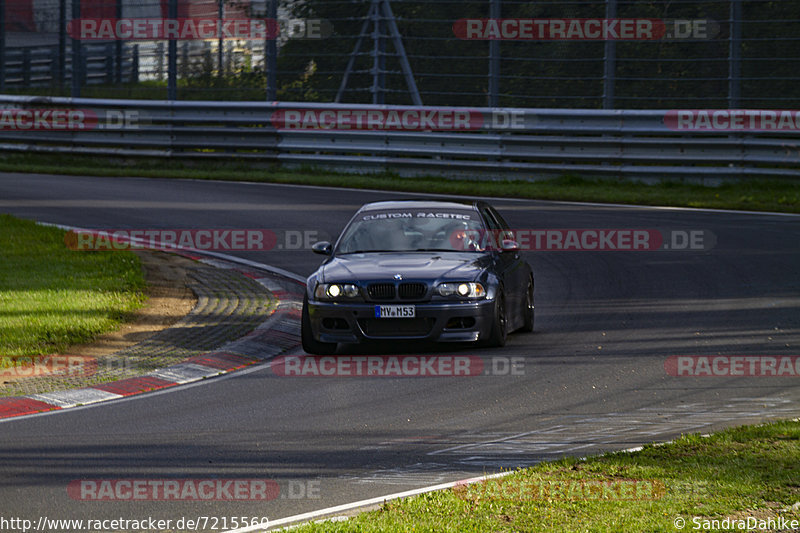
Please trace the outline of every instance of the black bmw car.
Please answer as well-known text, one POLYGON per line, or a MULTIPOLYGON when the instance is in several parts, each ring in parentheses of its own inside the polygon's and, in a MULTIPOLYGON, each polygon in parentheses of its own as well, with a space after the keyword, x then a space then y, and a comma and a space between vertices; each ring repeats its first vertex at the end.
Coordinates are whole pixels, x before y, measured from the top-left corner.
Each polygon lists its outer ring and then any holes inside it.
POLYGON ((328 242, 317 242, 312 250, 328 257, 308 279, 302 314, 302 346, 309 354, 330 354, 336 351, 338 343, 357 343, 367 340, 419 340, 481 343, 488 346, 504 346, 508 333, 515 330, 532 331, 534 323, 534 280, 531 266, 520 257, 519 248, 507 224, 496 210, 485 202, 406 200, 377 202, 364 205, 351 219, 334 245, 328 242))

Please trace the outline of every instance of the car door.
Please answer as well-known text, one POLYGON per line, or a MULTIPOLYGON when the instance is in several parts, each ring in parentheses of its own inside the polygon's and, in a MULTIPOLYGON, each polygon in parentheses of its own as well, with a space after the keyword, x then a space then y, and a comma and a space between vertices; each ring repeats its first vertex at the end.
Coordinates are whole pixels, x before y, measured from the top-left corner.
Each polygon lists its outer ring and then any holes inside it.
MULTIPOLYGON (((496 254, 496 261, 498 272, 502 277, 505 289, 506 307, 510 325, 515 328, 521 325, 520 321, 522 318, 520 312, 523 304, 527 280, 527 272, 519 250, 506 252, 498 250, 496 254)), ((508 225, 498 212, 490 206, 487 205, 481 208, 481 213, 488 228, 496 238, 496 243, 500 246, 504 238, 512 238, 513 234, 508 225)))

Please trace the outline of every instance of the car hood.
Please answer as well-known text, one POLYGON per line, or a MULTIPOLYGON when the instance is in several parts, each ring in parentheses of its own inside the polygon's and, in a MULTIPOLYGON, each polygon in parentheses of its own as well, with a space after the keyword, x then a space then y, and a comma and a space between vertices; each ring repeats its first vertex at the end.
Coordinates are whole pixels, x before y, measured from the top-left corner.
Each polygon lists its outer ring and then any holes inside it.
POLYGON ((450 252, 420 252, 404 253, 393 252, 385 253, 349 254, 335 257, 321 268, 323 282, 342 282, 352 280, 364 281, 381 280, 392 280, 396 274, 400 274, 405 280, 416 279, 438 280, 443 279, 470 281, 477 279, 492 259, 485 254, 450 252))

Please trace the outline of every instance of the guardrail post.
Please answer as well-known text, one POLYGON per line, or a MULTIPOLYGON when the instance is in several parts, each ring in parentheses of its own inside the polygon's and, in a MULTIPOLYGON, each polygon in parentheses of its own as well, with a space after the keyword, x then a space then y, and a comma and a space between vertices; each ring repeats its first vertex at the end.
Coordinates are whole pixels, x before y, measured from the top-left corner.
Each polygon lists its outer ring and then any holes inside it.
MULTIPOLYGON (((168 42, 168 91, 167 100, 177 100, 177 39, 170 39, 168 42)), ((177 0, 169 0, 168 9, 168 18, 175 21, 178 17, 177 0)))
MULTIPOLYGON (((267 92, 266 97, 267 101, 277 101, 277 35, 272 36, 272 38, 268 35, 265 43, 267 92)), ((277 0, 267 0, 268 6, 267 18, 271 21, 272 24, 277 24, 277 0)), ((279 27, 276 25, 276 29, 279 33, 279 27)))
POLYGON ((741 40, 742 6, 740 0, 731 0, 730 7, 730 18, 729 25, 730 29, 729 42, 729 93, 728 97, 729 103, 729 108, 734 109, 740 107, 741 87, 741 40))
POLYGON ((31 53, 30 48, 23 48, 22 53, 22 71, 23 79, 22 86, 26 88, 30 88, 31 76, 31 53))
MULTIPOLYGON (((74 99, 80 97, 82 82, 82 65, 83 61, 82 54, 82 44, 79 38, 74 38, 74 32, 71 40, 72 52, 72 66, 71 95, 74 99)), ((81 0, 72 0, 72 19, 77 21, 81 16, 81 0)))
POLYGON ((156 45, 156 67, 159 81, 164 80, 164 51, 163 42, 159 41, 156 45))
MULTIPOLYGON (((604 46, 605 50, 604 56, 604 72, 603 109, 614 109, 615 107, 616 42, 612 39, 607 39, 604 46)), ((606 19, 617 18, 617 0, 606 0, 606 19)))
POLYGON ((139 82, 139 45, 135 44, 132 48, 132 63, 131 70, 130 83, 135 84, 139 82))
POLYGON ((107 72, 106 77, 107 83, 112 84, 118 81, 120 76, 121 64, 117 62, 116 53, 116 44, 108 44, 106 47, 105 58, 106 56, 107 72))
MULTIPOLYGON (((500 57, 500 41, 492 38, 489 42, 488 94, 488 107, 498 107, 499 83, 500 57)), ((501 7, 500 0, 491 0, 490 5, 490 19, 500 19, 501 7)))
POLYGON ((181 41, 181 67, 180 71, 185 77, 189 75, 189 41, 181 41))

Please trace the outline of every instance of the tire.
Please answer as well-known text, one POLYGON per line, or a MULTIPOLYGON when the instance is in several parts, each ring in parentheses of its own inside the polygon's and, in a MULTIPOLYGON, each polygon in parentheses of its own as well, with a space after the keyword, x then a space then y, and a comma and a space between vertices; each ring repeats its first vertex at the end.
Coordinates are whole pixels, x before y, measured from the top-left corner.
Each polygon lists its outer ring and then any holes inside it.
POLYGON ((520 329, 524 332, 532 332, 534 329, 534 285, 533 278, 530 276, 526 289, 526 297, 523 303, 523 308, 522 312, 523 320, 523 324, 520 329))
POLYGON ((335 353, 337 349, 337 343, 329 343, 321 342, 315 339, 312 332, 308 310, 308 296, 304 297, 301 319, 301 335, 302 347, 305 352, 312 355, 331 355, 335 353))
POLYGON ((494 308, 494 317, 491 332, 485 343, 485 346, 492 347, 503 347, 506 343, 508 332, 508 318, 506 313, 505 300, 504 294, 500 291, 497 296, 494 308))

